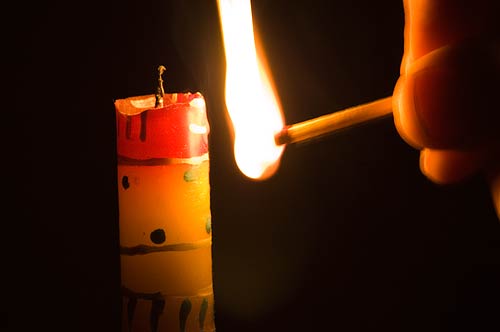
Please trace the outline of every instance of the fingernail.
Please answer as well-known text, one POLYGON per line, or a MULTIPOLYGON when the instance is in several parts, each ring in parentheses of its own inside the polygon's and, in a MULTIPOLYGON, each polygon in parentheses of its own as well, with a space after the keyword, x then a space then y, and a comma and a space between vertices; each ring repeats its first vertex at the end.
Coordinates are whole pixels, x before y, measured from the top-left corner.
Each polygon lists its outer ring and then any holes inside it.
POLYGON ((426 157, 426 150, 424 149, 420 151, 419 163, 420 169, 423 174, 427 176, 428 172, 428 167, 426 157))
POLYGON ((412 76, 404 75, 399 78, 393 93, 393 111, 395 123, 399 133, 405 141, 416 149, 420 149, 425 146, 425 142, 429 140, 425 136, 425 130, 423 129, 415 109, 415 99, 414 95, 415 85, 415 81, 412 76))
POLYGON ((498 158, 495 165, 494 161, 487 171, 487 177, 490 187, 493 203, 495 210, 500 222, 500 161, 498 158))

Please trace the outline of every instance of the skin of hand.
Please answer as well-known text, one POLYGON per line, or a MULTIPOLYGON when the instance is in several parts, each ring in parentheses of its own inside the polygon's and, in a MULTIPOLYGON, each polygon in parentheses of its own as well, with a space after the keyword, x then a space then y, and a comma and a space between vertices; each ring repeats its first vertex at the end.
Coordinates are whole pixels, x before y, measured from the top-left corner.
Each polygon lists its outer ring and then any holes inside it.
POLYGON ((404 32, 404 53, 401 65, 401 75, 396 84, 393 95, 394 120, 398 132, 407 143, 420 151, 420 169, 425 176, 437 184, 450 184, 464 181, 472 176, 480 174, 488 180, 497 214, 500 220, 500 103, 500 1, 496 0, 404 0, 405 25, 404 32))

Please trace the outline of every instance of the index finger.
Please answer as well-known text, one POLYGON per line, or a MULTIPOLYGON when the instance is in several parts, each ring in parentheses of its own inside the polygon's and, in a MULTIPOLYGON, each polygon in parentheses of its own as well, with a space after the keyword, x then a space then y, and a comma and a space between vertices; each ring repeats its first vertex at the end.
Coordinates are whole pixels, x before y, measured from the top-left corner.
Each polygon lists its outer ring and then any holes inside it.
POLYGON ((408 68, 414 61, 436 49, 481 34, 489 34, 495 32, 495 25, 498 25, 498 9, 500 1, 494 0, 404 0, 405 23, 404 34, 404 53, 401 65, 401 74, 405 74, 408 68))

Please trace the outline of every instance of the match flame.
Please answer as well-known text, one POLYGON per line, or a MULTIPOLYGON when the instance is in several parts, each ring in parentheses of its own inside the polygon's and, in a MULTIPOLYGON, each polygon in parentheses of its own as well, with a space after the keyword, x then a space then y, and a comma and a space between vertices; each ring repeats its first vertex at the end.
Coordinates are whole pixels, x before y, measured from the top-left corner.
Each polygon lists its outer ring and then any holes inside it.
POLYGON ((250 0, 217 0, 226 57, 226 71, 225 92, 226 106, 234 129, 234 153, 236 162, 241 172, 250 178, 263 180, 274 174, 278 168, 280 160, 284 147, 276 145, 274 137, 284 126, 284 121, 279 101, 275 93, 269 77, 264 67, 264 58, 258 56, 255 43, 251 5, 250 0))

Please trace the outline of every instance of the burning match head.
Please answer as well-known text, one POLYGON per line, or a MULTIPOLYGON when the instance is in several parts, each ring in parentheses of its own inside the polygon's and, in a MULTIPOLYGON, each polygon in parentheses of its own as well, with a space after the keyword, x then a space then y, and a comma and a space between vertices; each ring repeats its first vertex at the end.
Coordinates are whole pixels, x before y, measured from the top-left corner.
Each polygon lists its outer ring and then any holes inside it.
POLYGON ((275 141, 276 145, 280 146, 281 145, 285 145, 291 143, 291 140, 289 135, 288 134, 288 126, 286 126, 279 132, 275 135, 275 141))

